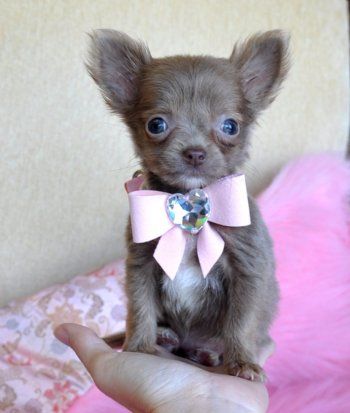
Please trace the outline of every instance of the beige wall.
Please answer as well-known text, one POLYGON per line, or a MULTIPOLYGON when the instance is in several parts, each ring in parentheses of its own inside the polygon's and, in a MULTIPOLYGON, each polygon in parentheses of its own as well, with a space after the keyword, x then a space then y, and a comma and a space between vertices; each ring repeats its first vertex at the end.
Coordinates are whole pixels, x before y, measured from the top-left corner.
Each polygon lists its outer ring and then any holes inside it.
POLYGON ((0 302, 4 303, 12 298, 69 278, 76 273, 90 270, 124 254, 123 232, 127 213, 127 201, 123 189, 123 183, 137 167, 125 129, 105 108, 94 84, 87 76, 83 63, 87 40, 85 33, 95 28, 108 27, 125 31, 146 41, 155 56, 183 53, 206 53, 221 56, 229 56, 234 41, 256 31, 277 28, 289 30, 292 35, 293 69, 283 91, 271 109, 261 118, 260 127, 256 132, 252 160, 249 167, 250 185, 253 190, 262 187, 287 160, 304 153, 330 149, 344 150, 348 127, 348 61, 346 0, 307 0, 147 1, 72 0, 60 1, 0 0, 0 141, 0 302))

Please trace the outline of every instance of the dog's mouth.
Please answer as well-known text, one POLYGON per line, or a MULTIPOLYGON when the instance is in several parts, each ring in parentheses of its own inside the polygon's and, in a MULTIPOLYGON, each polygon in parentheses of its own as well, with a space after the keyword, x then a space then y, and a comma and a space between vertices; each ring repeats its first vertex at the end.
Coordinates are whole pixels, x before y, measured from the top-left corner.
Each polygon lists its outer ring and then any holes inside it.
POLYGON ((169 184, 176 187, 180 189, 180 192, 187 192, 193 189, 197 189, 198 188, 202 189, 218 179, 222 177, 222 175, 218 176, 202 172, 198 170, 193 168, 193 170, 189 171, 183 171, 172 174, 170 173, 163 177, 169 184))
POLYGON ((146 173, 150 179, 151 189, 158 190, 170 193, 186 193, 194 189, 202 189, 219 179, 227 175, 224 171, 218 169, 220 168, 210 168, 202 166, 200 167, 192 167, 185 165, 180 166, 175 169, 171 170, 169 168, 163 167, 159 171, 158 169, 153 170, 149 168, 146 173))

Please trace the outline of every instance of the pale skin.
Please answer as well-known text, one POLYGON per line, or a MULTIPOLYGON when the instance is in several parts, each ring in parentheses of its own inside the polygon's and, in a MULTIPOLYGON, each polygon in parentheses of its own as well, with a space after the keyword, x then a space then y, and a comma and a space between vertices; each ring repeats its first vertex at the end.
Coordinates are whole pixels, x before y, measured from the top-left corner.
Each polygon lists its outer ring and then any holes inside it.
MULTIPOLYGON (((268 404, 268 394, 264 384, 206 370, 172 355, 159 348, 156 355, 131 352, 117 352, 110 347, 90 329, 76 324, 67 323, 60 326, 55 330, 55 335, 58 339, 72 348, 90 373, 96 385, 101 391, 133 412, 140 413, 176 413, 180 411, 184 413, 208 412, 227 413, 261 413, 266 412, 268 404)), ((261 362, 265 361, 274 349, 268 348, 261 357, 261 362)))

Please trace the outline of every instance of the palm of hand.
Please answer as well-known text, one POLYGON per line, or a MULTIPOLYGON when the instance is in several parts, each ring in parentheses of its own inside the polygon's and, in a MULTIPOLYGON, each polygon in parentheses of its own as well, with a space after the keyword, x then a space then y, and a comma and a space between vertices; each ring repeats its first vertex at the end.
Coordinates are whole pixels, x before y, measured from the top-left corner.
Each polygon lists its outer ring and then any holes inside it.
POLYGON ((99 389, 113 399, 122 404, 134 412, 170 413, 175 412, 228 412, 239 413, 250 412, 262 413, 266 411, 268 402, 267 392, 264 385, 235 377, 209 372, 168 353, 158 347, 157 355, 124 352, 120 353, 114 351, 88 328, 72 324, 65 324, 57 328, 55 332, 56 337, 72 348, 86 367, 99 389))

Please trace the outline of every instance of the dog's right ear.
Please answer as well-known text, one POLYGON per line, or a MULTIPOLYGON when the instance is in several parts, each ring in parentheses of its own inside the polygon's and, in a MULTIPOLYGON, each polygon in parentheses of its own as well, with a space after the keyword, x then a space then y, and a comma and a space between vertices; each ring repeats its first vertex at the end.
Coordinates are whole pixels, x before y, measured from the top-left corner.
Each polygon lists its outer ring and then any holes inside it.
POLYGON ((103 29, 93 31, 90 35, 91 41, 88 60, 86 64, 88 71, 100 88, 103 96, 106 102, 114 112, 121 115, 125 115, 132 107, 137 96, 138 83, 140 74, 143 66, 150 62, 152 58, 147 46, 140 42, 136 41, 124 33, 113 30, 103 29))

